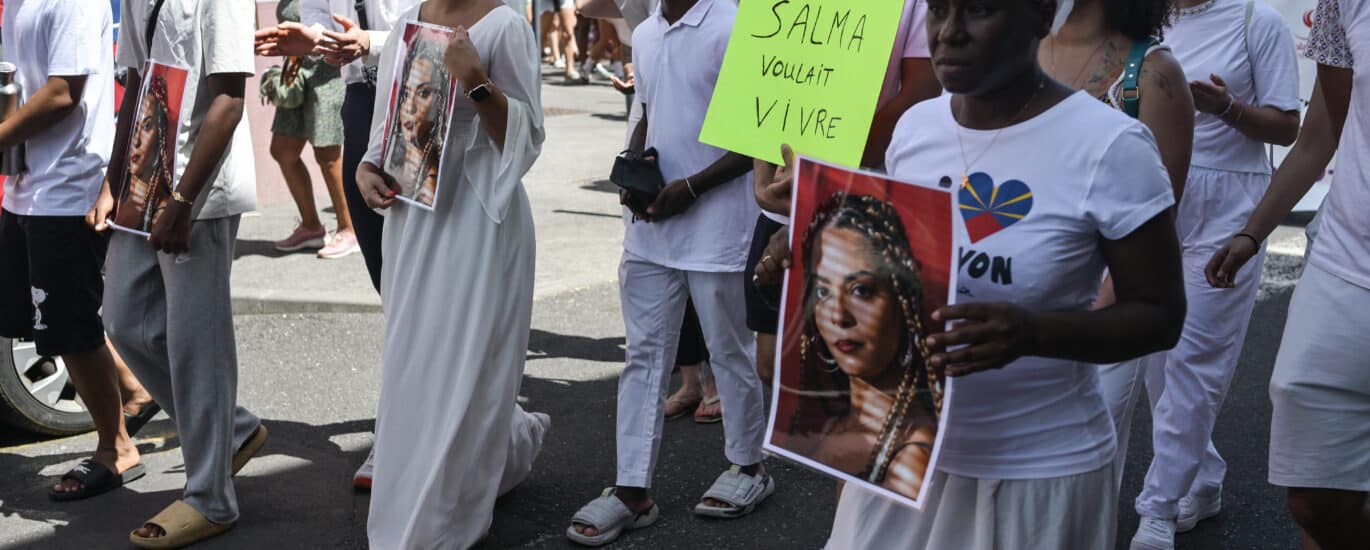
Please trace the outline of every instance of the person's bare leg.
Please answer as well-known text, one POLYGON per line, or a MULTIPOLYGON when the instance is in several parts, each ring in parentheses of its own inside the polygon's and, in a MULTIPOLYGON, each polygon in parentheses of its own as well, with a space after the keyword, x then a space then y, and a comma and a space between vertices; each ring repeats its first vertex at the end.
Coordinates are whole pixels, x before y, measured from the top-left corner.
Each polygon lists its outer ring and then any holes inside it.
POLYGON ((773 384, 774 374, 774 357, 776 345, 776 334, 757 333, 756 340, 756 370, 763 384, 769 386, 773 384))
POLYGON ((571 76, 577 72, 576 61, 580 54, 575 37, 576 23, 575 8, 567 8, 558 10, 558 18, 560 25, 561 40, 563 45, 562 50, 566 59, 566 75, 571 76))
POLYGON ((1362 549, 1370 538, 1370 518, 1366 513, 1367 493, 1363 492, 1331 489, 1288 488, 1289 510, 1300 528, 1324 550, 1362 549))
MULTIPOLYGON (((98 442, 92 459, 116 473, 122 472, 138 464, 140 457, 137 448, 125 432, 119 388, 119 379, 112 354, 107 344, 89 352, 66 355, 63 358, 73 384, 91 416, 98 434, 98 442)), ((82 484, 74 480, 65 480, 53 487, 55 492, 68 493, 80 490, 82 484)))
POLYGON ((123 412, 130 415, 137 415, 154 402, 153 398, 138 380, 114 348, 112 343, 106 338, 106 345, 110 352, 117 377, 123 412))
POLYGON ((612 38, 616 32, 612 25, 607 20, 596 20, 598 32, 595 42, 591 46, 587 55, 587 61, 592 64, 600 60, 608 58, 608 51, 612 44, 612 38))
POLYGON ((351 217, 347 207, 343 189, 342 168, 342 149, 340 145, 332 147, 314 148, 314 154, 319 167, 332 204, 337 216, 337 224, 336 233, 353 232, 351 217))
POLYGON ((301 228, 313 231, 323 228, 314 200, 311 178, 302 159, 302 153, 307 142, 302 138, 273 134, 270 145, 270 154, 278 164, 289 191, 297 206, 301 219, 301 228))
POLYGON ((717 400, 718 392, 715 380, 707 363, 701 363, 700 368, 698 370, 699 384, 703 388, 702 399, 695 413, 696 417, 703 416, 718 416, 722 414, 721 407, 721 402, 717 400), (715 401, 711 404, 707 403, 712 399, 715 401))
POLYGON ((550 45, 551 53, 551 62, 555 63, 561 58, 562 52, 562 46, 561 21, 557 12, 549 11, 543 13, 543 27, 550 45))

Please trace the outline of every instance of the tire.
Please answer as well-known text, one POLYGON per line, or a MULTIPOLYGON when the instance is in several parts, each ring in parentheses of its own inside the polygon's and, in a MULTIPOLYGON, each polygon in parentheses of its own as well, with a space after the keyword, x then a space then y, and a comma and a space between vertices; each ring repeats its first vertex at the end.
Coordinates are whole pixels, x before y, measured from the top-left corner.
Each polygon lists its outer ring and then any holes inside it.
POLYGON ((93 430, 93 423, 66 374, 65 366, 59 358, 50 358, 38 356, 30 343, 0 337, 0 422, 22 430, 44 435, 65 436, 87 432, 93 430), (41 394, 45 399, 36 396, 35 392, 41 394))

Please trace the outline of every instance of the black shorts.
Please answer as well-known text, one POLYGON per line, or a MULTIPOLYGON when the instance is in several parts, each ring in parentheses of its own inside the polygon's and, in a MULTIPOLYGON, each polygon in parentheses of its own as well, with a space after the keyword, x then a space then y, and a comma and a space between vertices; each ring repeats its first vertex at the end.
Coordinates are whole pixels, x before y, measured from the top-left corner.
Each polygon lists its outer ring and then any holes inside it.
POLYGON ((745 297, 748 328, 758 333, 772 335, 777 334, 782 285, 757 285, 753 283, 755 269, 774 234, 784 229, 785 226, 763 215, 759 217, 755 227, 745 271, 745 297))
POLYGON ((82 217, 23 216, 0 210, 0 337, 33 339, 39 355, 56 356, 86 353, 104 345, 104 332, 100 314, 103 292, 102 272, 107 240, 89 228, 82 217))

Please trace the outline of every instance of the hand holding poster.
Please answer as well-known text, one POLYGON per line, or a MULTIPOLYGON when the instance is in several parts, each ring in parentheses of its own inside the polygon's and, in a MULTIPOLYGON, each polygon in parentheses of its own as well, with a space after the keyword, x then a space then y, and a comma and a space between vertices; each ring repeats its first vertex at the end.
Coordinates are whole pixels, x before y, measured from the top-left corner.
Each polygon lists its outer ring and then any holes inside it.
POLYGON ((448 28, 410 21, 404 25, 403 47, 398 49, 386 116, 385 137, 382 146, 382 171, 400 187, 395 198, 427 210, 432 210, 438 191, 438 174, 445 152, 444 142, 458 89, 455 77, 450 74, 443 61, 445 51, 454 31, 448 28))
POLYGON ((937 459, 951 387, 927 363, 926 337, 943 330, 930 314, 948 302, 954 283, 951 269, 953 196, 947 189, 892 181, 876 174, 851 171, 801 158, 797 163, 792 207, 791 264, 784 285, 772 414, 765 449, 849 483, 860 484, 895 500, 918 508, 937 459))
POLYGON ((701 142, 779 164, 780 144, 785 143, 808 155, 851 166, 859 166, 903 11, 903 1, 852 2, 844 0, 774 0, 770 2, 742 2, 701 134, 701 142))
POLYGON ((175 146, 177 142, 177 131, 188 70, 183 67, 172 66, 149 60, 145 65, 137 103, 138 108, 128 140, 127 172, 122 174, 115 214, 111 224, 113 228, 147 237, 164 210, 177 183, 175 146))

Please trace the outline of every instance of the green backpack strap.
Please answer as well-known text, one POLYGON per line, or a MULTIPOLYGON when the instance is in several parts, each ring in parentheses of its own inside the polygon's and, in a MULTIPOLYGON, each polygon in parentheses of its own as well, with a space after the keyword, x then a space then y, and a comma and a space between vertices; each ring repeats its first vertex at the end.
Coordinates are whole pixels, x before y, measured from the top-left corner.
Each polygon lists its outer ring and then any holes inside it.
POLYGON ((1121 94, 1122 108, 1125 113, 1134 119, 1138 117, 1140 108, 1140 94, 1139 89, 1140 71, 1148 51, 1159 42, 1154 38, 1135 41, 1129 52, 1124 69, 1121 94))

